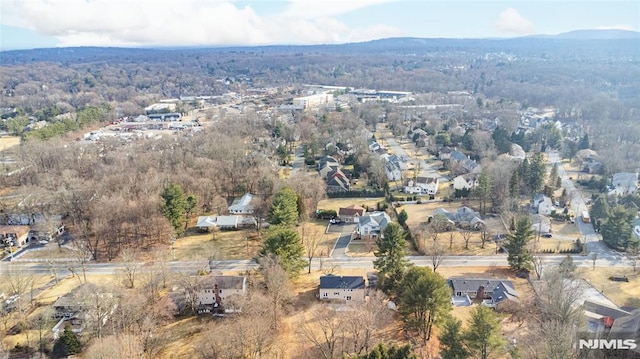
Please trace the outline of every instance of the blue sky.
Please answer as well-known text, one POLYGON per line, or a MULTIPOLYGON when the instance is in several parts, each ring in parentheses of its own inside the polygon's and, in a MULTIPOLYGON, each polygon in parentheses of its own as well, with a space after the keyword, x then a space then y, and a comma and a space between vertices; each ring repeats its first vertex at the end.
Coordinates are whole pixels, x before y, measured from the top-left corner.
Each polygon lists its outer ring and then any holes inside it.
POLYGON ((400 36, 460 38, 501 38, 537 34, 554 34, 579 29, 618 28, 638 31, 640 27, 640 1, 564 1, 542 0, 535 1, 383 0, 298 0, 277 1, 215 0, 0 0, 0 49, 9 49, 66 46, 166 46, 298 44, 344 43, 400 36))

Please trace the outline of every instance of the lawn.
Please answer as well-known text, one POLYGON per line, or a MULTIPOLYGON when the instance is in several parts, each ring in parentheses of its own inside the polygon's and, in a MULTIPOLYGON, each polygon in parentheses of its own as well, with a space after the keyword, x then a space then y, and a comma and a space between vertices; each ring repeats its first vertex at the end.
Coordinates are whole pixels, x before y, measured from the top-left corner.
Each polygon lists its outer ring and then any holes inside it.
POLYGON ((21 137, 14 136, 6 136, 4 137, 0 137, 0 152, 20 144, 21 139, 19 138, 21 137))
POLYGON ((255 230, 239 230, 235 231, 217 231, 210 233, 200 233, 196 231, 189 232, 188 235, 180 238, 175 242, 173 247, 176 260, 193 260, 215 258, 220 260, 229 259, 249 259, 255 257, 261 244, 261 241, 255 230))
POLYGON ((347 207, 352 205, 356 205, 361 206, 365 208, 376 208, 376 204, 380 202, 384 202, 386 200, 382 197, 372 198, 364 198, 358 197, 356 198, 340 198, 326 199, 319 202, 317 206, 318 209, 330 210, 334 210, 338 213, 339 208, 347 207))
POLYGON ((640 268, 634 272, 633 268, 626 268, 596 267, 595 271, 594 269, 587 267, 577 269, 577 276, 586 280, 599 290, 614 303, 620 306, 640 307, 640 268), (608 279, 611 276, 627 276, 630 282, 616 282, 608 279))

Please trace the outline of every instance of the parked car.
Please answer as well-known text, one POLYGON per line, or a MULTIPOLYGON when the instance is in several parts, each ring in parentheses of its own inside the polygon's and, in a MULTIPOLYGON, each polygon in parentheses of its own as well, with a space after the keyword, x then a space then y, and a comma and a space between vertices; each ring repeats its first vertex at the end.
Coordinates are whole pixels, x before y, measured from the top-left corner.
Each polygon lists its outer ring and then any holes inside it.
POLYGON ((541 236, 545 238, 551 238, 554 236, 550 233, 543 233, 541 236))

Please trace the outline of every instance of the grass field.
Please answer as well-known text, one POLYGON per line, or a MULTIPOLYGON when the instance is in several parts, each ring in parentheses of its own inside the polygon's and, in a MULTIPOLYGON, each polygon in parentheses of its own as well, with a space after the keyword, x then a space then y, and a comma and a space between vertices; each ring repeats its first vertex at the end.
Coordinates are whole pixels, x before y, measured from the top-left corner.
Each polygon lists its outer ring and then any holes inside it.
POLYGON ((246 259, 253 258, 256 254, 261 244, 261 242, 255 230, 240 230, 236 231, 216 231, 212 233, 205 233, 191 232, 187 236, 179 238, 175 243, 173 247, 176 260, 192 260, 205 259, 213 257, 217 259, 246 259))
POLYGON ((606 268, 598 267, 594 270, 586 267, 577 269, 577 276, 586 280, 594 287, 599 290, 613 302, 619 306, 640 307, 640 268, 634 272, 632 268, 606 268), (615 282, 608 279, 611 276, 627 276, 630 282, 615 282))
POLYGON ((385 199, 383 197, 371 198, 340 198, 326 199, 319 202, 317 208, 327 210, 334 210, 338 213, 339 208, 347 207, 352 205, 356 205, 361 206, 365 208, 376 208, 376 204, 379 202, 384 202, 385 199))
POLYGON ((8 136, 4 137, 0 137, 0 152, 20 144, 21 139, 19 138, 21 137, 14 136, 8 136))

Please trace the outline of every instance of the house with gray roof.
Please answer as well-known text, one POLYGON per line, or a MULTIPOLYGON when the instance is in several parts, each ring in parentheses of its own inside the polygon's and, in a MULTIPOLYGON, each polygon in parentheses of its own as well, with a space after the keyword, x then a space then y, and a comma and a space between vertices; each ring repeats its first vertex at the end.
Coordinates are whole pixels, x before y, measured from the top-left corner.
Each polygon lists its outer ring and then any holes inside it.
POLYGON ((186 295, 193 295, 196 305, 196 309, 199 314, 206 313, 215 313, 217 312, 224 313, 235 312, 232 305, 223 306, 230 300, 235 298, 239 300, 245 296, 247 292, 247 276, 213 275, 205 277, 202 277, 193 293, 189 293, 186 295))
POLYGON ((629 339, 634 340, 637 345, 636 349, 629 349, 634 352, 634 356, 626 356, 629 358, 635 358, 640 357, 640 309, 635 309, 629 313, 629 315, 615 319, 609 333, 609 338, 622 339, 629 339))
POLYGON ((639 176, 638 171, 634 173, 618 173, 614 174, 612 178, 612 182, 613 190, 608 193, 614 195, 623 196, 635 193, 637 191, 638 187, 639 176))
POLYGON ((365 279, 361 276, 338 276, 330 274, 325 276, 320 276, 319 298, 322 300, 333 300, 356 301, 364 301, 366 296, 365 287, 365 279))
POLYGON ((255 196, 249 193, 245 193, 242 197, 236 198, 228 208, 229 213, 234 214, 253 214, 254 208, 251 202, 252 202, 255 196))
POLYGON ((512 281, 504 279, 490 279, 468 278, 451 278, 447 281, 452 289, 453 295, 457 297, 468 296, 472 299, 482 300, 483 304, 497 309, 506 310, 519 306, 519 298, 512 281))
POLYGON ((357 235, 359 239, 371 240, 375 240, 377 238, 382 237, 382 232, 391 221, 391 218, 384 212, 374 212, 372 213, 366 214, 359 218, 358 225, 356 231, 357 235))
POLYGON ((480 230, 484 228, 485 224, 481 217, 480 213, 468 207, 464 206, 453 212, 451 212, 443 208, 439 208, 435 210, 432 219, 433 220, 451 224, 461 228, 467 228, 476 230, 480 230))

